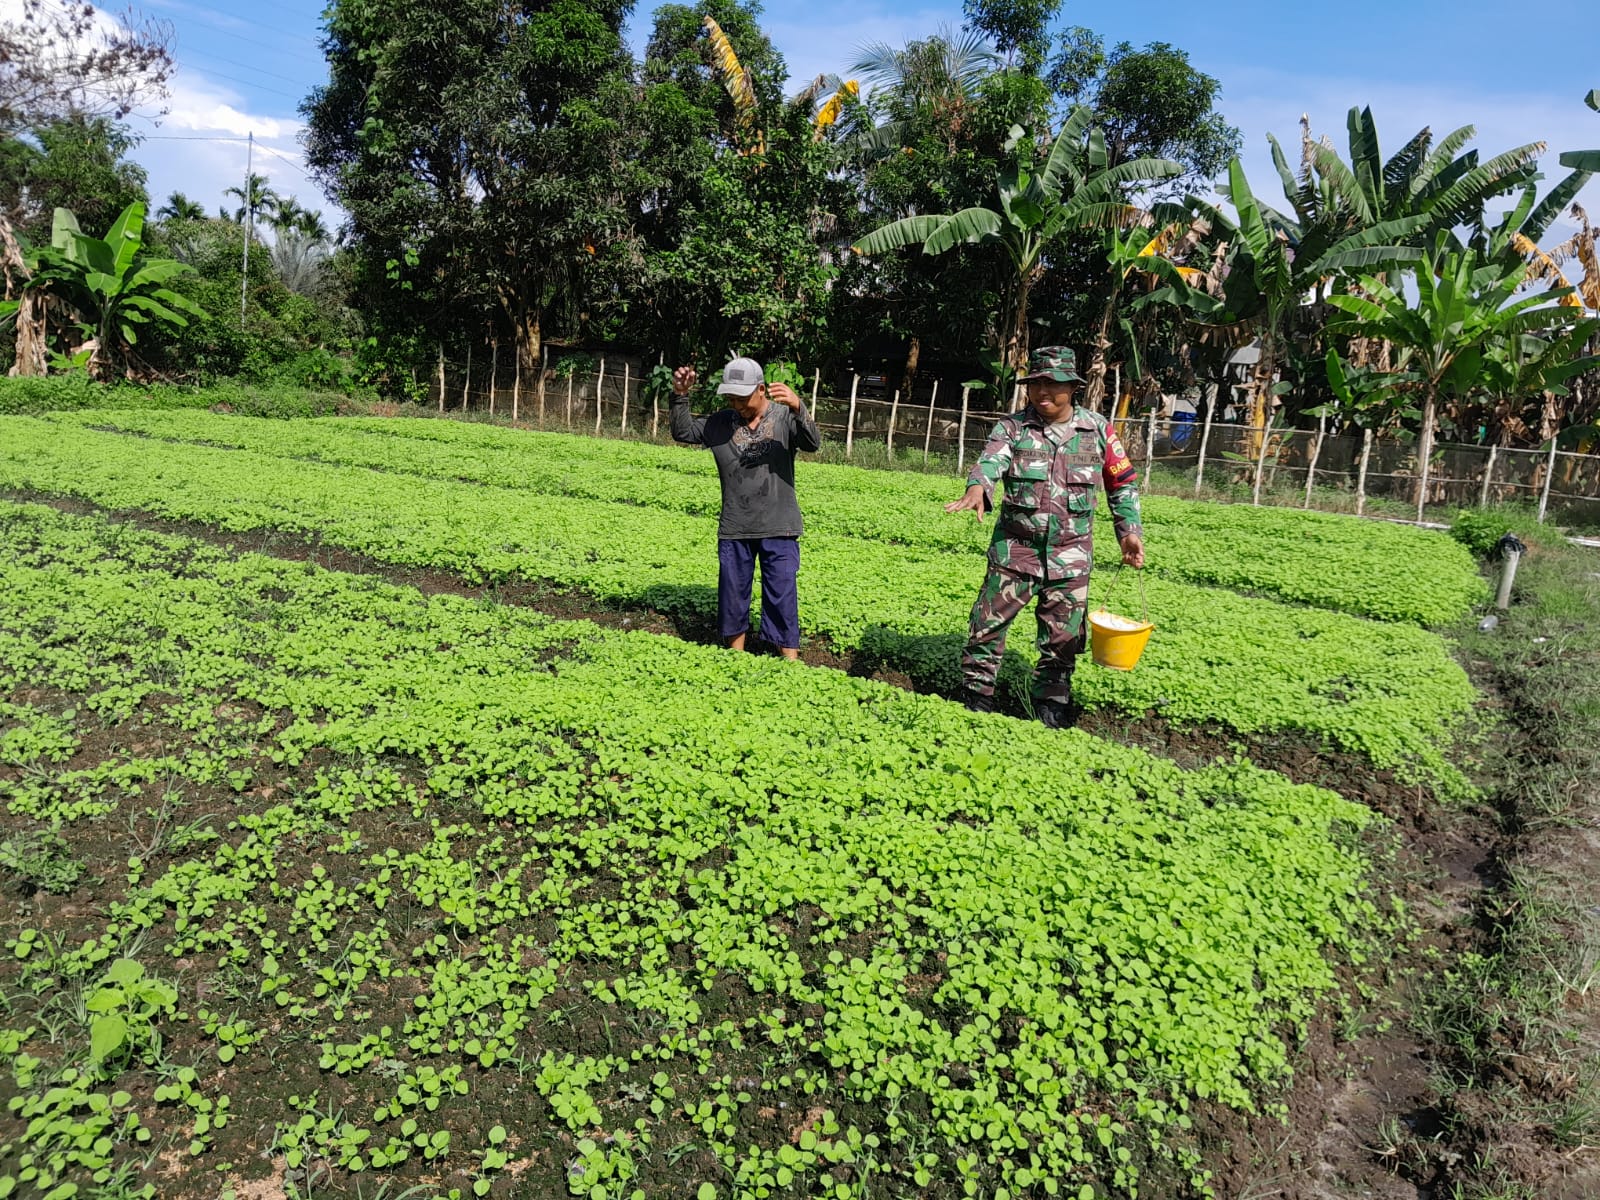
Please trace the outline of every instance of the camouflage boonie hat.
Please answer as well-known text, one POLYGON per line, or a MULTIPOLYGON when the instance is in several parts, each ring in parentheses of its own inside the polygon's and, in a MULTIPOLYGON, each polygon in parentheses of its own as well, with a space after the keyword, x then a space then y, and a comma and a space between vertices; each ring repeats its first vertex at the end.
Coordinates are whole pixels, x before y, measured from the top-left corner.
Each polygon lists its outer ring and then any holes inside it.
POLYGON ((1030 356, 1028 372, 1022 377, 1024 381, 1036 379, 1048 379, 1060 382, 1084 383, 1076 371, 1076 358, 1074 349, 1062 346, 1046 346, 1033 351, 1030 356))

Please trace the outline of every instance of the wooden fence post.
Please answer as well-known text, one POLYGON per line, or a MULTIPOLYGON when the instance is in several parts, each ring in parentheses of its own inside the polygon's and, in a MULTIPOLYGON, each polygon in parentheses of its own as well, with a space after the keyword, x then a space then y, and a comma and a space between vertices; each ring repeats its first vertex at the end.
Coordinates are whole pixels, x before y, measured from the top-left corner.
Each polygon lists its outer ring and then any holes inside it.
POLYGON ((492 348, 491 367, 491 377, 489 391, 489 411, 491 416, 495 415, 496 407, 497 367, 498 343, 496 339, 491 344, 492 348))
POLYGON ((1554 434, 1551 439, 1551 447, 1547 462, 1546 474, 1542 490, 1537 517, 1538 523, 1543 523, 1547 514, 1548 503, 1552 488, 1557 452, 1557 438, 1554 434))
POLYGON ((512 420, 513 424, 517 423, 519 416, 520 386, 520 366, 521 358, 519 345, 514 350, 514 376, 512 404, 512 420))
POLYGON ((1498 443, 1491 445, 1490 452, 1483 477, 1480 492, 1479 507, 1487 507, 1489 495, 1498 448, 1498 443))
POLYGON ((1322 448, 1325 434, 1326 416, 1319 417, 1319 425, 1308 469, 1308 474, 1303 507, 1309 509, 1311 500, 1316 465, 1322 448))
POLYGON ((625 434, 627 430, 628 408, 628 395, 631 378, 631 362, 625 360, 621 420, 621 431, 625 434))
MULTIPOLYGON (((652 439, 658 438, 659 428, 659 391, 658 387, 652 387, 652 408, 651 435, 652 439)), ((664 365, 664 350, 658 353, 658 366, 664 365)))
POLYGON ((603 387, 605 372, 605 360, 603 356, 599 359, 599 365, 596 383, 595 399, 596 407, 596 417, 594 433, 597 437, 601 431, 601 424, 603 413, 603 387))
POLYGON ((546 378, 548 371, 548 347, 541 342, 541 349, 538 367, 538 378, 536 384, 538 419, 539 428, 543 429, 546 415, 546 378))
POLYGON ((1356 515, 1363 515, 1366 496, 1366 481, 1373 437, 1371 427, 1364 429, 1362 448, 1359 462, 1356 499, 1356 515))
POLYGON ((958 472, 964 472, 965 442, 965 433, 969 404, 969 386, 963 385, 962 390, 961 409, 958 427, 958 472))
POLYGON ((438 410, 442 415, 445 410, 445 363, 442 339, 439 343, 438 372, 438 381, 439 391, 438 410))
POLYGON ((1145 477, 1147 484, 1149 479, 1154 447, 1157 408, 1153 406, 1148 417, 1145 448, 1145 477))
POLYGON ((1220 387, 1208 403, 1199 450, 1194 490, 1196 498, 1200 497, 1203 481, 1203 473, 1208 442, 1215 410, 1220 397, 1220 387))
POLYGON ((853 426, 856 410, 859 375, 853 372, 851 392, 847 420, 845 454, 847 458, 851 457, 853 446, 853 426))
POLYGON ((574 370, 567 375, 566 404, 566 425, 570 430, 573 426, 573 390, 576 371, 574 370))
POLYGON ((929 458, 931 446, 931 433, 933 424, 939 381, 935 379, 930 400, 925 431, 924 450, 924 466, 926 466, 929 458))
POLYGON ((1262 431, 1262 438, 1257 460, 1253 490, 1252 504, 1259 507, 1267 447, 1269 442, 1275 414, 1269 413, 1262 431))
POLYGON ((813 386, 811 396, 811 406, 814 416, 818 398, 820 383, 820 368, 814 368, 814 375, 813 386))
POLYGON ((893 450, 893 442, 900 394, 899 389, 895 389, 892 401, 890 418, 886 438, 886 448, 888 461, 892 464, 893 450))
POLYGON ((470 377, 472 358, 472 345, 469 343, 462 393, 462 411, 466 412, 468 405, 468 395, 470 384, 470 377))

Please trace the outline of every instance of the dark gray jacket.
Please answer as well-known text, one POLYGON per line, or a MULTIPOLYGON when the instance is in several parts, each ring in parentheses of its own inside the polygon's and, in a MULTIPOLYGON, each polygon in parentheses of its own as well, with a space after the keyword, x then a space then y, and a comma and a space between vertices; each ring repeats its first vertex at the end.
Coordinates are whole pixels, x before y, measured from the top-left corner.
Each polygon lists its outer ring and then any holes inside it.
POLYGON ((794 462, 797 451, 816 451, 821 445, 821 433, 802 403, 798 413, 772 400, 754 430, 747 427, 730 407, 703 418, 693 414, 687 397, 673 395, 670 412, 672 436, 680 443, 707 446, 714 456, 721 483, 722 500, 718 534, 720 539, 744 539, 800 536, 802 520, 795 493, 794 462))

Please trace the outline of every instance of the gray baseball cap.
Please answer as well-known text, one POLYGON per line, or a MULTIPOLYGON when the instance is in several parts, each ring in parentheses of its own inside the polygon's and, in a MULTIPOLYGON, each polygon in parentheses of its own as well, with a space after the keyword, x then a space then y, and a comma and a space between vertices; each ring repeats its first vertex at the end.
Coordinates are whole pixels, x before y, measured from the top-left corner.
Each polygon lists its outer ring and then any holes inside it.
POLYGON ((724 368, 722 380, 717 390, 721 394, 743 397, 751 395, 764 381, 763 367, 752 359, 740 357, 733 360, 724 368))

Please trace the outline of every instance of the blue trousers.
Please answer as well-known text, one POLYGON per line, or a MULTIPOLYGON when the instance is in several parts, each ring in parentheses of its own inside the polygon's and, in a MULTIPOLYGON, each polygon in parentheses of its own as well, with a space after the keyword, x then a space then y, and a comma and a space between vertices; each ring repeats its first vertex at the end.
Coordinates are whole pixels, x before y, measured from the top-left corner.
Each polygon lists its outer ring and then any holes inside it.
POLYGON ((797 592, 799 561, 798 538, 785 538, 719 539, 718 621, 720 637, 727 639, 748 632, 751 596, 755 567, 759 559, 762 593, 761 616, 758 637, 780 648, 795 649, 800 645, 797 592))

